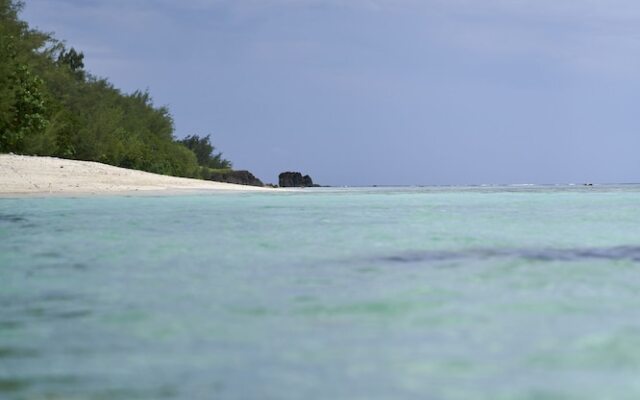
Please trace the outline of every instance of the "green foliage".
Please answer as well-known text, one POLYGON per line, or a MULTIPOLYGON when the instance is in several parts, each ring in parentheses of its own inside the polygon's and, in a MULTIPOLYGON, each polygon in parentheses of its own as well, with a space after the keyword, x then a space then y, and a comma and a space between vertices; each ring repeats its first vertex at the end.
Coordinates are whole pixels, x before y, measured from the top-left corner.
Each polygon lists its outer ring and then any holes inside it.
POLYGON ((9 87, 13 88, 11 95, 13 103, 9 109, 10 116, 5 121, 5 123, 0 132, 0 150, 5 148, 19 151, 24 151, 25 138, 42 134, 47 126, 46 109, 41 88, 43 84, 42 80, 30 72, 27 66, 19 65, 9 81, 9 87))
POLYGON ((84 70, 84 55, 82 52, 78 53, 74 48, 67 50, 62 48, 57 58, 57 63, 61 66, 68 68, 77 78, 81 79, 85 77, 84 70))
POLYGON ((193 148, 174 138, 173 120, 167 108, 155 106, 148 92, 123 93, 107 81, 90 75, 84 69, 84 54, 45 34, 31 29, 18 18, 23 3, 13 0, 0 0, 0 152, 12 152, 37 155, 52 155, 68 158, 97 161, 122 167, 178 176, 203 177, 203 167, 227 168, 231 164, 219 154, 214 154, 209 138, 192 137, 197 145, 193 148), (208 149, 205 156, 199 153, 208 149))
POLYGON ((222 153, 214 153, 215 147, 210 142, 210 135, 202 137, 195 135, 190 135, 179 142, 195 153, 199 166, 215 169, 230 169, 232 165, 228 160, 222 158, 222 153))
POLYGON ((210 180, 213 175, 220 174, 227 174, 232 172, 233 171, 230 167, 228 168, 218 168, 200 167, 198 176, 206 180, 210 180))
POLYGON ((23 3, 7 0, 0 0, 0 151, 23 151, 26 136, 41 134, 47 126, 46 109, 43 90, 43 81, 36 75, 32 73, 31 67, 33 63, 35 50, 43 46, 47 39, 46 35, 29 30, 27 24, 17 19, 17 15, 23 3))

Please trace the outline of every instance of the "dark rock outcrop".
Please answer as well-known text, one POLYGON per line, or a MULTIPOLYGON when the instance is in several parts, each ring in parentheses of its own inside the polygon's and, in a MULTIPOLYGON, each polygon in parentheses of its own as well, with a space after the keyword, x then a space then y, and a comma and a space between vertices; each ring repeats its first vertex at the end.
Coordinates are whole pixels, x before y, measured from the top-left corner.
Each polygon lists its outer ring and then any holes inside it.
POLYGON ((209 180, 220 182, 254 186, 264 186, 262 182, 251 173, 245 170, 240 171, 228 170, 230 171, 218 172, 210 172, 209 180))
POLYGON ((302 182, 304 187, 313 187, 314 185, 314 184, 311 177, 308 175, 304 175, 302 178, 302 182))
POLYGON ((303 176, 300 172, 284 172, 279 175, 279 187, 311 187, 318 186, 313 184, 312 178, 308 175, 303 176))

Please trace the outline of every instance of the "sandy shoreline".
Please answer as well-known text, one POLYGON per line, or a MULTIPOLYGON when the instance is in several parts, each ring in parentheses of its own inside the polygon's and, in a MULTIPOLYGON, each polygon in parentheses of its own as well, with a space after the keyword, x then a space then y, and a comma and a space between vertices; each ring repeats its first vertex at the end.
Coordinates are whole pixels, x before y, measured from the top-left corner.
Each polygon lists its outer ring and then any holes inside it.
POLYGON ((275 191, 279 189, 264 188, 160 175, 146 172, 121 168, 95 162, 71 160, 49 157, 24 156, 9 154, 0 154, 0 196, 7 197, 27 195, 102 194, 114 194, 137 193, 142 194, 187 192, 191 191, 222 192, 263 192, 275 191))

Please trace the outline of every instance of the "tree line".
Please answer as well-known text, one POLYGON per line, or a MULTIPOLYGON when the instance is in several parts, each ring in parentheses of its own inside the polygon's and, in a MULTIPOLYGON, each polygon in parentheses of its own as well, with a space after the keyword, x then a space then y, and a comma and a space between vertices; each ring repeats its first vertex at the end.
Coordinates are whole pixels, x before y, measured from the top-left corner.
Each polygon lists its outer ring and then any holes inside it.
POLYGON ((32 29, 18 17, 24 2, 16 0, 0 0, 0 153, 12 152, 17 154, 51 156, 100 162, 122 167, 169 175, 200 178, 207 177, 211 169, 231 169, 231 163, 216 152, 208 136, 191 135, 179 141, 174 137, 174 121, 167 107, 155 107, 147 90, 127 94, 114 87, 108 80, 94 76, 85 70, 83 53, 67 46, 49 34, 32 29))

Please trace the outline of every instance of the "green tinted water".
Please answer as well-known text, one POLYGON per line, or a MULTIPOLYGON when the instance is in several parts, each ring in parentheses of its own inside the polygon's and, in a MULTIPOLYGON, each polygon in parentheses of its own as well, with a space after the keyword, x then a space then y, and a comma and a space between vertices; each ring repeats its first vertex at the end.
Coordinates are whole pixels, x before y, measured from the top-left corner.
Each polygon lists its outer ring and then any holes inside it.
POLYGON ((613 186, 601 188, 564 187, 371 189, 319 190, 297 193, 200 195, 157 197, 30 198, 0 200, 0 398, 20 399, 637 399, 640 391, 640 186, 613 186))

